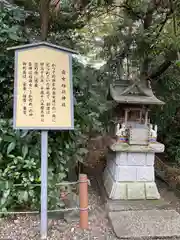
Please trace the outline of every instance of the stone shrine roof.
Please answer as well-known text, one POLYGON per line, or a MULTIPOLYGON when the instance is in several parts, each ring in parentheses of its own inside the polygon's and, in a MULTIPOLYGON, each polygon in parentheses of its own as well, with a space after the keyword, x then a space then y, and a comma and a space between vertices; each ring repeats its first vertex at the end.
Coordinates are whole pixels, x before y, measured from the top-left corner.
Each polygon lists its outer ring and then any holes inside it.
POLYGON ((139 104, 148 105, 156 105, 154 104, 161 105, 165 103, 161 101, 155 97, 151 88, 146 86, 142 82, 138 81, 124 80, 119 80, 114 83, 110 85, 110 88, 108 98, 109 99, 113 100, 119 103, 139 104))

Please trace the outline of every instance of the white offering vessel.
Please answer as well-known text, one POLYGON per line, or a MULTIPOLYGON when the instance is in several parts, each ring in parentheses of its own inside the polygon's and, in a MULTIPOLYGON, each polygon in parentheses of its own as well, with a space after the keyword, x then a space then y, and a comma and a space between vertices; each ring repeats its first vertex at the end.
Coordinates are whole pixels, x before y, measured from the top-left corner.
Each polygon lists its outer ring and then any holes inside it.
POLYGON ((121 136, 126 136, 126 127, 124 123, 121 125, 118 123, 116 129, 116 136, 120 137, 121 136))
POLYGON ((157 125, 154 126, 154 130, 153 127, 153 126, 154 125, 150 124, 150 137, 156 139, 157 139, 157 125))

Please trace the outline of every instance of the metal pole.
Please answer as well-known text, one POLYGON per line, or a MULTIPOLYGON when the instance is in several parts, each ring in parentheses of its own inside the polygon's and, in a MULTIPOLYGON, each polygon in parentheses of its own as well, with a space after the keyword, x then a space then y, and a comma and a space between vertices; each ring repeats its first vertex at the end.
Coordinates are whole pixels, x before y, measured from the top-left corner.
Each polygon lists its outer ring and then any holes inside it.
POLYGON ((47 185, 48 173, 47 175, 48 171, 48 131, 42 131, 41 134, 41 239, 47 239, 47 225, 48 227, 47 218, 47 191, 48 183, 47 185))

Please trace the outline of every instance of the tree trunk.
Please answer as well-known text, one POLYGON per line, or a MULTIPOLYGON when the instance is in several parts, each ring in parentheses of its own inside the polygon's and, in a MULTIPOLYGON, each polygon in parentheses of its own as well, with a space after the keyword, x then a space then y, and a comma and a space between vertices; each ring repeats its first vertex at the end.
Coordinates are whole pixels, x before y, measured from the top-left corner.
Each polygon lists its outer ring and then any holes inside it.
MULTIPOLYGON (((143 81, 147 83, 144 84, 148 84, 147 81, 146 80, 149 68, 149 58, 146 54, 147 49, 151 48, 150 47, 149 43, 143 42, 143 40, 142 40, 144 51, 144 58, 141 66, 141 70, 140 75, 141 81, 143 81)), ((152 23, 152 16, 155 9, 153 8, 155 7, 150 4, 148 5, 150 5, 145 16, 143 25, 144 29, 145 32, 151 25, 152 23)))
POLYGON ((48 34, 49 20, 49 10, 50 0, 40 0, 40 11, 41 27, 41 39, 42 41, 46 41, 47 39, 48 34))

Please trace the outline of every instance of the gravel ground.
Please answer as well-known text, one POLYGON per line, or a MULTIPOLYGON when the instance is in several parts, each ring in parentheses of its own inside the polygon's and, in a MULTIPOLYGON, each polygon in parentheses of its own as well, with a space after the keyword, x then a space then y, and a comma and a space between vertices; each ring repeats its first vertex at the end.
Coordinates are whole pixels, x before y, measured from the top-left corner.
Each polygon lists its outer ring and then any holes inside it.
MULTIPOLYGON (((83 231, 79 228, 78 221, 74 223, 67 223, 62 220, 54 219, 49 220, 48 240, 110 240, 117 240, 108 222, 104 208, 100 198, 99 192, 94 184, 89 189, 89 204, 91 207, 90 211, 89 224, 89 230, 83 231)), ((4 239, 23 240, 33 240, 40 239, 39 228, 40 230, 40 221, 39 216, 18 216, 15 220, 9 219, 0 219, 0 240, 4 239)), ((179 199, 172 190, 169 189, 166 184, 165 184, 158 180, 158 184, 161 195, 165 201, 170 202, 174 209, 180 212, 180 203, 179 199)))
MULTIPOLYGON (((63 220, 56 220, 58 219, 49 220, 48 240, 115 240, 117 239, 111 229, 107 220, 105 210, 104 212, 104 207, 101 201, 99 193, 94 183, 93 186, 89 188, 89 206, 90 204, 89 230, 83 231, 79 228, 78 221, 71 223, 64 222, 63 220)), ((40 239, 39 228, 40 230, 40 220, 39 216, 19 216, 14 220, 6 219, 0 220, 0 240, 4 239, 23 240, 33 240, 40 239)))

